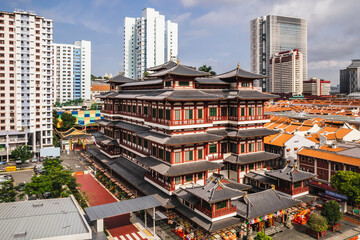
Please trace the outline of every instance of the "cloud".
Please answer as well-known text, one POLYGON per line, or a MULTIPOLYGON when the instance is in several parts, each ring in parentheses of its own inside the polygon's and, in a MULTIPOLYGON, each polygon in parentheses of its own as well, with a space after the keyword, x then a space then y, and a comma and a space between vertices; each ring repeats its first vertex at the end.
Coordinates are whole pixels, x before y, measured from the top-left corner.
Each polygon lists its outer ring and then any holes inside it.
POLYGON ((180 23, 185 21, 189 19, 191 15, 191 13, 190 12, 186 12, 184 13, 174 17, 172 21, 176 23, 180 23))
POLYGON ((334 59, 330 60, 325 60, 309 62, 308 65, 308 69, 311 70, 319 70, 334 69, 338 69, 345 68, 349 65, 351 61, 349 60, 343 60, 339 61, 334 59))
POLYGON ((227 4, 236 4, 240 2, 240 0, 181 0, 182 5, 185 7, 192 7, 202 5, 204 6, 209 5, 213 5, 222 4, 220 5, 227 4))

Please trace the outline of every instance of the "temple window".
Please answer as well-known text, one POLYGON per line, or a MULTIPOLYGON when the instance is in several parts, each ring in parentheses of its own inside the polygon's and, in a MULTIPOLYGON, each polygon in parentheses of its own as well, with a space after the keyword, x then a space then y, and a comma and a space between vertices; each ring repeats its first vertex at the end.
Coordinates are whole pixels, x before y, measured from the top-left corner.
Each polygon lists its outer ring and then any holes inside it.
POLYGON ((181 114, 180 110, 176 110, 175 113, 175 120, 181 120, 181 114))
POLYGON ((237 165, 235 164, 230 164, 230 170, 235 171, 237 171, 237 165))
POLYGON ((165 159, 167 162, 171 162, 171 152, 166 151, 165 158, 165 159))
POLYGON ((158 112, 158 118, 162 119, 163 117, 163 109, 159 109, 158 112))
POLYGON ((182 183, 181 178, 182 177, 176 177, 175 180, 175 184, 181 184, 182 183))
POLYGON ((148 140, 144 140, 144 148, 148 148, 148 140))
POLYGON ((201 149, 202 150, 198 150, 198 159, 203 159, 203 150, 201 149))
POLYGON ((203 179, 203 173, 198 173, 198 178, 199 180, 203 179))
POLYGON ((168 109, 166 109, 165 112, 165 116, 166 120, 171 120, 171 111, 168 109))
POLYGON ((147 115, 148 113, 148 107, 144 107, 144 115, 147 115))
POLYGON ((258 151, 260 151, 262 150, 262 142, 259 142, 257 143, 258 147, 257 145, 258 151))
POLYGON ((155 118, 156 118, 156 108, 153 108, 152 111, 152 117, 155 118))
POLYGON ((129 104, 127 107, 127 112, 131 112, 131 106, 129 104))
POLYGON ((217 116, 217 108, 210 108, 209 116, 212 117, 217 116))
POLYGON ((230 116, 232 116, 236 117, 237 115, 237 108, 235 107, 230 107, 230 116))
POLYGON ((176 152, 175 155, 175 161, 176 163, 180 163, 181 161, 181 153, 180 152, 176 152))
POLYGON ((249 110, 249 116, 254 116, 255 114, 254 107, 250 107, 249 110))
POLYGON ((210 210, 211 208, 210 204, 207 202, 203 200, 201 206, 205 208, 206 209, 210 210))
POLYGON ((202 119, 203 117, 203 110, 202 109, 198 109, 198 119, 202 119))
POLYGON ((193 151, 189 151, 185 152, 185 161, 192 161, 193 159, 193 151))
POLYGON ((237 146, 237 144, 235 143, 230 143, 230 152, 234 153, 238 153, 237 146))
POLYGON ((193 181, 193 175, 187 175, 185 180, 187 181, 185 182, 189 182, 193 181))
POLYGON ((185 119, 193 119, 193 110, 185 110, 185 119))
POLYGON ((189 81, 179 81, 179 86, 189 86, 189 81))
POLYGON ((245 171, 245 165, 241 165, 241 169, 240 167, 241 171, 241 172, 245 171))
POLYGON ((158 154, 158 158, 163 159, 164 150, 160 148, 159 147, 158 154))
POLYGON ((254 143, 249 143, 249 152, 253 152, 255 150, 254 143))
POLYGON ((141 146, 142 144, 142 139, 140 138, 138 138, 138 145, 141 146))
POLYGON ((209 153, 216 153, 217 151, 217 145, 215 144, 213 144, 209 146, 209 153))
POLYGON ((132 112, 135 113, 136 113, 136 106, 132 106, 132 112))
POLYGON ((298 188, 301 187, 301 182, 295 182, 294 184, 294 188, 298 188))
POLYGON ((152 155, 157 156, 157 150, 156 146, 153 146, 152 149, 152 155))
POLYGON ((223 200, 225 201, 222 201, 215 203, 216 207, 216 209, 220 209, 228 207, 227 206, 227 200, 223 200))
POLYGON ((257 115, 262 115, 262 107, 258 107, 257 109, 258 111, 257 110, 257 115))
POLYGON ((165 81, 165 86, 167 87, 171 87, 171 81, 167 81, 166 83, 165 81))
POLYGON ((253 170, 254 168, 254 164, 250 164, 249 166, 249 170, 253 170))
POLYGON ((241 144, 240 147, 241 145, 241 153, 245 153, 245 144, 241 144))

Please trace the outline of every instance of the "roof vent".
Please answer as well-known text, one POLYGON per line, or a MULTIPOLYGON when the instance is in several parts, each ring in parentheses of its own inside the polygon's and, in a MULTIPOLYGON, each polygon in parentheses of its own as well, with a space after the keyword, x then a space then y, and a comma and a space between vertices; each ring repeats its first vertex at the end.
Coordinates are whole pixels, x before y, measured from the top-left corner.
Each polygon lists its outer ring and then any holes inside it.
POLYGON ((25 231, 21 232, 18 232, 14 233, 14 238, 18 237, 22 237, 26 236, 27 232, 25 231))
POLYGON ((33 207, 42 207, 43 205, 43 203, 33 203, 33 207))

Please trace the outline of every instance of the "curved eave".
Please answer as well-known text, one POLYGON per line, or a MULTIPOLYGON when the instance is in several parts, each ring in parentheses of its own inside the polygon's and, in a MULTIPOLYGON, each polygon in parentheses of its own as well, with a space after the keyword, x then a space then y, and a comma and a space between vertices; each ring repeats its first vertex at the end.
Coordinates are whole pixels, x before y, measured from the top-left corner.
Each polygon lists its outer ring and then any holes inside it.
POLYGON ((171 101, 182 101, 180 102, 187 101, 215 101, 222 100, 225 98, 210 98, 206 99, 206 98, 191 99, 175 98, 166 98, 166 100, 171 101))
POLYGON ((213 142, 218 141, 224 139, 224 137, 220 137, 216 139, 207 140, 197 141, 192 141, 175 144, 175 143, 173 144, 165 143, 165 145, 170 146, 178 146, 185 145, 194 144, 208 142, 213 142))

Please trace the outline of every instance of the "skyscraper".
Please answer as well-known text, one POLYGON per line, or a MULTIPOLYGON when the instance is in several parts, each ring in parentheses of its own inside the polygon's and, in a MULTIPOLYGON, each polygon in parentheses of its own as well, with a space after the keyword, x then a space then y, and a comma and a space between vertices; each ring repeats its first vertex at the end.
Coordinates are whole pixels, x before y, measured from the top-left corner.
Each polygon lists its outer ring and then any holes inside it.
POLYGON ((51 146, 53 137, 52 130, 52 118, 53 86, 52 69, 53 67, 51 46, 53 38, 53 24, 52 20, 37 16, 35 13, 18 10, 12 13, 8 12, 0 12, 0 156, 6 155, 19 144, 29 144, 34 152, 45 146, 51 146))
POLYGON ((271 85, 272 92, 277 93, 288 93, 296 95, 302 95, 303 91, 303 57, 302 53, 295 49, 291 51, 281 52, 273 55, 270 59, 270 65, 269 78, 271 85))
MULTIPOLYGON (((250 25, 250 53, 251 71, 258 74, 269 75, 270 59, 272 55, 281 52, 297 49, 303 54, 303 80, 307 80, 307 23, 305 19, 272 15, 267 16, 264 16, 251 20, 250 25)), ((271 87, 272 85, 268 79, 260 80, 259 85, 262 87, 263 91, 272 91, 271 87)))
POLYGON ((354 59, 350 65, 345 69, 340 70, 340 93, 344 93, 348 94, 354 92, 359 92, 360 90, 360 59, 354 59))
POLYGON ((177 57, 178 51, 178 27, 177 23, 174 23, 169 20, 165 21, 165 16, 159 14, 159 12, 152 8, 147 8, 142 11, 142 17, 136 18, 125 17, 124 22, 124 71, 126 77, 137 79, 142 78, 145 71, 145 69, 162 64, 177 57))
POLYGON ((55 100, 62 102, 81 98, 82 99, 90 99, 91 73, 91 41, 80 40, 82 41, 75 41, 74 44, 53 44, 54 60, 55 96, 55 100))

